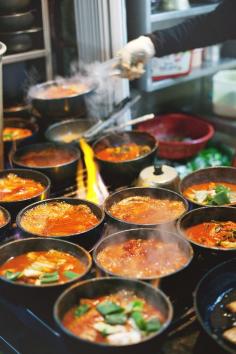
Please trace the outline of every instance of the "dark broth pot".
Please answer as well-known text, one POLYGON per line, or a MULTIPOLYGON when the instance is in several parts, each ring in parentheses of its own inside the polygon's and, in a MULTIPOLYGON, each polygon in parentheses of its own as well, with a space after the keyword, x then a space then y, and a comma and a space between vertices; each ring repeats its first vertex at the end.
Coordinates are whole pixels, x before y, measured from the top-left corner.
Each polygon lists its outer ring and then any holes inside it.
MULTIPOLYGON (((4 141, 4 152, 5 160, 8 161, 8 156, 11 150, 15 150, 20 146, 28 145, 36 140, 39 128, 37 124, 26 120, 21 118, 8 118, 4 120, 4 128, 17 128, 26 129, 32 132, 31 133, 31 134, 25 137, 14 140, 10 140, 4 141)), ((4 129, 3 131, 3 137, 4 135, 4 129)))
POLYGON ((54 306, 54 318, 59 329, 68 346, 73 352, 77 352, 79 347, 81 352, 92 354, 116 354, 121 353, 128 354, 132 353, 143 354, 147 350, 151 352, 155 346, 159 346, 166 330, 170 324, 173 314, 172 306, 168 298, 159 290, 154 288, 149 285, 142 282, 125 279, 115 278, 102 278, 98 279, 92 279, 73 286, 64 292, 57 300, 54 306), (123 290, 131 291, 145 300, 161 312, 165 320, 160 330, 144 339, 140 342, 136 344, 114 346, 102 343, 97 343, 83 339, 75 335, 71 332, 63 325, 62 321, 66 312, 79 303, 79 300, 83 298, 91 299, 116 293, 123 290))
POLYGON ((21 148, 15 152, 12 158, 12 162, 15 167, 25 168, 29 168, 45 173, 50 179, 52 183, 52 190, 59 190, 66 187, 74 184, 76 180, 78 162, 80 158, 80 152, 76 147, 69 145, 57 143, 42 143, 31 145, 21 148))
MULTIPOLYGON (((226 222, 231 221, 236 223, 236 208, 232 207, 206 207, 192 210, 184 215, 178 220, 177 225, 178 232, 192 244, 197 254, 201 254, 204 258, 206 262, 211 262, 211 264, 217 263, 225 258, 231 258, 236 255, 236 242, 235 244, 235 248, 224 248, 219 246, 213 245, 208 245, 207 242, 212 240, 211 236, 211 232, 208 228, 206 231, 202 243, 200 240, 201 235, 199 229, 197 229, 197 241, 195 238, 188 236, 188 229, 194 227, 200 224, 206 223, 215 222, 220 226, 220 222, 226 222)), ((216 231, 219 233, 220 229, 216 231)))
POLYGON ((12 257, 16 257, 24 254, 30 252, 55 250, 67 253, 73 256, 82 262, 86 269, 76 279, 72 279, 62 283, 54 283, 38 285, 32 285, 9 280, 2 275, 0 277, 1 295, 17 303, 22 304, 28 307, 40 308, 48 307, 49 315, 51 310, 50 307, 62 290, 80 279, 83 279, 89 271, 92 263, 90 255, 82 248, 72 243, 56 239, 34 238, 27 239, 14 241, 0 247, 0 266, 1 266, 12 257))
POLYGON ((1 221, 0 226, 0 242, 6 237, 8 232, 10 228, 11 222, 11 217, 9 212, 4 208, 0 206, 0 216, 1 221))
POLYGON ((76 116, 85 116, 86 110, 86 105, 85 98, 91 94, 95 91, 95 87, 87 86, 87 88, 80 92, 55 98, 47 98, 46 95, 47 90, 53 87, 60 87, 61 85, 70 86, 71 84, 75 85, 77 84, 69 81, 65 82, 49 81, 44 83, 36 85, 30 89, 29 96, 33 107, 37 114, 44 117, 55 118, 66 118, 76 116))
MULTIPOLYGON (((46 240, 49 237, 53 237, 53 239, 63 239, 80 245, 88 250, 92 249, 97 242, 100 238, 103 227, 104 219, 104 212, 102 208, 95 204, 89 201, 80 199, 68 198, 57 198, 53 199, 49 199, 38 203, 32 204, 24 209, 18 214, 16 222, 19 229, 23 236, 30 237, 40 237, 44 236, 46 240), (84 231, 71 234, 57 236, 50 233, 48 236, 43 235, 38 232, 34 232, 28 230, 22 226, 22 219, 26 214, 34 209, 43 205, 48 205, 58 203, 64 203, 74 206, 85 206, 89 208, 93 215, 97 218, 97 222, 84 231)), ((66 227, 62 220, 61 228, 66 227)), ((33 221, 29 224, 33 227, 33 221)), ((84 222, 87 220, 85 218, 84 222)), ((58 228, 60 225, 58 223, 58 228)), ((40 212, 39 215, 40 218, 40 212)))
MULTIPOLYGON (((139 227, 155 227, 162 224, 174 223, 180 216, 188 210, 188 204, 186 200, 181 196, 177 193, 169 190, 160 188, 142 187, 135 187, 121 190, 112 194, 105 200, 104 204, 104 208, 106 215, 108 223, 109 223, 122 229, 134 228, 139 227), (111 208, 118 203, 128 198, 134 198, 132 197, 148 198, 153 199, 159 201, 168 201, 168 203, 176 203, 177 201, 179 207, 182 207, 179 213, 175 215, 171 215, 171 210, 166 206, 165 210, 165 214, 169 215, 168 219, 162 220, 160 215, 159 220, 153 223, 146 222, 143 212, 140 207, 140 221, 137 214, 137 220, 134 222, 128 221, 116 216, 111 212, 111 208)), ((160 213, 162 212, 160 206, 157 205, 156 212, 160 211, 160 213)), ((130 206, 126 209, 130 213, 131 211, 130 206)), ((173 208, 177 207, 173 204, 173 208)))
POLYGON ((193 251, 188 241, 187 241, 175 234, 167 231, 166 228, 154 229, 134 229, 118 232, 100 241, 94 250, 93 257, 95 264, 102 273, 111 276, 117 276, 126 278, 137 279, 145 281, 149 281, 155 286, 160 287, 171 295, 172 292, 177 293, 176 284, 181 288, 180 284, 184 281, 185 269, 187 269, 193 257, 193 251))
POLYGON ((111 134, 104 137, 100 139, 94 143, 93 148, 95 153, 95 157, 100 169, 101 175, 106 185, 115 188, 130 185, 138 176, 141 170, 146 167, 152 165, 157 149, 157 144, 156 140, 153 136, 148 133, 135 131, 125 132, 111 134), (129 144, 132 143, 136 144, 139 146, 148 146, 149 150, 148 152, 143 154, 136 158, 118 162, 109 161, 101 158, 96 155, 98 153, 107 148, 121 146, 125 144, 129 144))
MULTIPOLYGON (((204 202, 200 202, 191 197, 190 198, 189 188, 196 187, 196 190, 205 190, 209 188, 209 184, 213 183, 216 185, 223 185, 225 184, 226 188, 235 187, 232 191, 235 195, 236 191, 236 168, 232 167, 213 167, 209 168, 201 169, 190 174, 185 177, 180 183, 180 190, 183 196, 191 203, 193 207, 205 206, 209 205, 204 202), (204 187, 200 188, 203 183, 204 187)), ((236 200, 234 196, 235 201, 231 203, 231 202, 223 199, 217 199, 218 205, 236 205, 236 200), (220 201, 222 200, 222 204, 220 201)), ((223 195, 224 198, 224 192, 223 195)), ((222 197, 222 195, 219 196, 222 197)))
POLYGON ((38 201, 43 200, 49 197, 51 183, 47 176, 40 172, 28 169, 9 169, 7 170, 0 171, 0 180, 6 178, 10 175, 15 175, 20 178, 27 180, 32 180, 37 183, 38 183, 42 186, 42 190, 36 194, 32 195, 31 197, 27 197, 23 199, 17 199, 9 201, 5 200, 0 200, 0 205, 7 209, 11 216, 14 223, 17 213, 28 205, 38 201))
POLYGON ((226 305, 236 300, 236 275, 235 271, 236 267, 236 257, 228 261, 218 264, 215 268, 211 269, 200 281, 194 293, 194 306, 197 317, 203 329, 212 340, 212 342, 216 345, 215 350, 210 353, 230 353, 235 354, 235 345, 223 337, 223 332, 227 329, 229 329, 235 326, 235 314, 226 309, 226 305))

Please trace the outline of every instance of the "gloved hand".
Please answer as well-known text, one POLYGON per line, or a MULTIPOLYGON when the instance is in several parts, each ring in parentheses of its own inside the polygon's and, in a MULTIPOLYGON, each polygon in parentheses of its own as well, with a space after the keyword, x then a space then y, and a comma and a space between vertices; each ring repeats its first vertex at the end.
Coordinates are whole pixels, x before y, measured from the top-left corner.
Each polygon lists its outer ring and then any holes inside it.
POLYGON ((144 64, 155 55, 155 48, 153 43, 149 37, 141 36, 136 39, 129 42, 117 53, 118 58, 119 56, 120 61, 119 65, 121 70, 121 76, 127 78, 131 80, 138 78, 145 72, 144 68, 144 64))

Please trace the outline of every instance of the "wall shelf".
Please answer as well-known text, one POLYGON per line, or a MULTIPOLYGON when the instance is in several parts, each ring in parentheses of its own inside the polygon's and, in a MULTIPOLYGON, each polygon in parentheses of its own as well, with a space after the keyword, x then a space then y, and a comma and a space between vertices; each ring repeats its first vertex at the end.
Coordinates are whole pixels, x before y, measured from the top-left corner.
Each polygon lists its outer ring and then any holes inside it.
POLYGON ((236 59, 223 59, 218 63, 205 63, 202 67, 198 68, 192 70, 191 73, 185 76, 173 79, 168 79, 159 81, 155 81, 153 82, 150 78, 149 80, 144 82, 146 86, 142 88, 148 92, 152 92, 158 90, 168 88, 168 87, 188 82, 197 79, 212 75, 218 71, 220 70, 231 69, 235 67, 236 67, 236 59))
POLYGON ((32 60, 40 58, 44 58, 45 60, 46 70, 46 74, 47 80, 51 80, 53 77, 52 58, 50 38, 50 34, 49 13, 49 5, 48 0, 41 0, 42 19, 43 35, 44 44, 44 48, 40 49, 32 50, 25 52, 15 54, 11 54, 3 56, 3 64, 5 65, 28 60, 32 60))
POLYGON ((46 56, 46 49, 40 49, 38 50, 33 50, 31 51, 14 54, 10 54, 3 57, 3 64, 9 64, 17 62, 29 60, 41 58, 46 56))

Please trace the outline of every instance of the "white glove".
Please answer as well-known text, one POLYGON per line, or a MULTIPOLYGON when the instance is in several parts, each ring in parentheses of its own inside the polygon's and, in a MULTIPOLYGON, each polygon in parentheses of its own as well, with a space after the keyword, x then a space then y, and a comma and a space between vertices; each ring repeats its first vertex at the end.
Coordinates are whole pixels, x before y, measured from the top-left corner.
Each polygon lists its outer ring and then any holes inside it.
POLYGON ((117 54, 120 60, 119 64, 122 72, 122 77, 126 77, 132 80, 132 79, 139 78, 144 72, 144 64, 155 55, 155 48, 153 43, 149 37, 143 36, 138 37, 138 38, 127 43, 117 54))

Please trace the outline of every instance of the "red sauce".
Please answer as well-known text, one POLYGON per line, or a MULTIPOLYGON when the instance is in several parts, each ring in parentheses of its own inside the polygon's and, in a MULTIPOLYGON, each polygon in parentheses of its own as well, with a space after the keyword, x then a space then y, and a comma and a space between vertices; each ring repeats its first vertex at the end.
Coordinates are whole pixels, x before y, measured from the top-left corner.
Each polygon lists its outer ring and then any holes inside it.
POLYGON ((51 147, 47 148, 45 148, 41 150, 35 151, 31 151, 27 152, 23 155, 20 157, 19 162, 24 165, 30 167, 49 167, 54 166, 52 167, 63 165, 71 162, 75 160, 77 156, 77 154, 73 151, 66 149, 51 147))
POLYGON ((31 198, 38 195, 43 192, 46 188, 42 184, 31 179, 23 178, 19 177, 13 173, 9 173, 6 177, 2 178, 0 178, 0 201, 15 201, 27 199, 31 198))
POLYGON ((26 211, 22 217, 21 222, 22 227, 29 232, 43 236, 64 236, 68 235, 77 234, 88 230, 98 224, 99 220, 96 216, 87 205, 75 205, 64 202, 53 202, 49 203, 44 203, 26 211))
POLYGON ((82 83, 78 84, 80 83, 76 84, 60 84, 53 86, 51 86, 43 90, 39 93, 38 92, 37 98, 46 99, 54 99, 67 97, 72 96, 83 93, 84 92, 88 90, 88 87, 84 84, 82 83))
POLYGON ((148 154, 151 150, 151 148, 147 145, 138 145, 134 143, 127 143, 129 144, 124 144, 120 146, 110 147, 108 147, 100 151, 96 152, 96 157, 103 160, 114 162, 118 162, 132 160, 144 155, 148 154))
POLYGON ((4 214, 2 210, 0 210, 0 227, 4 225, 5 223, 6 225, 6 219, 4 214))
POLYGON ((188 238, 194 242, 207 247, 230 248, 236 248, 236 222, 228 221, 209 221, 211 222, 206 222, 189 227, 186 231, 188 238))
POLYGON ((102 330, 97 327, 98 324, 102 325, 106 324, 106 320, 102 314, 97 310, 97 306, 109 302, 117 305, 124 309, 130 307, 132 308, 132 303, 137 302, 142 304, 142 308, 141 313, 143 318, 147 321, 154 318, 160 322, 160 328, 165 319, 161 312, 143 298, 137 296, 131 291, 122 290, 117 293, 92 299, 80 299, 80 305, 87 305, 88 311, 84 314, 80 316, 76 316, 76 312, 77 306, 75 306, 68 311, 64 316, 62 322, 65 327, 75 335, 90 341, 100 343, 104 343, 112 345, 123 345, 128 344, 123 341, 131 340, 135 343, 139 342, 150 335, 150 333, 141 332, 136 326, 134 336, 130 338, 125 337, 131 332, 134 332, 134 328, 128 320, 131 315, 127 314, 127 321, 118 327, 110 325, 109 329, 112 329, 116 327, 118 338, 111 335, 106 335, 102 334, 102 330))
POLYGON ((104 269, 116 275, 135 278, 143 278, 164 276, 174 272, 183 267, 188 261, 186 254, 179 246, 177 242, 166 242, 156 239, 131 239, 121 242, 112 244, 107 246, 97 254, 97 258, 98 262, 104 269))
POLYGON ((64 283, 71 279, 73 275, 75 279, 85 272, 86 268, 84 264, 78 259, 68 253, 63 252, 52 249, 48 251, 33 251, 11 258, 0 267, 0 275, 10 280, 21 283, 37 285, 55 283, 64 283), (10 278, 12 274, 13 279, 10 278), (13 278, 15 274, 16 278, 13 278))
POLYGON ((3 130, 3 141, 12 141, 16 140, 23 139, 32 135, 32 131, 30 129, 13 127, 5 127, 3 130))
POLYGON ((148 197, 140 196, 135 196, 133 197, 126 198, 113 205, 112 206, 109 211, 111 215, 121 220, 132 223, 141 224, 155 224, 167 222, 175 220, 182 214, 185 212, 185 207, 182 201, 178 201, 163 199, 156 199, 148 197))

